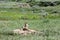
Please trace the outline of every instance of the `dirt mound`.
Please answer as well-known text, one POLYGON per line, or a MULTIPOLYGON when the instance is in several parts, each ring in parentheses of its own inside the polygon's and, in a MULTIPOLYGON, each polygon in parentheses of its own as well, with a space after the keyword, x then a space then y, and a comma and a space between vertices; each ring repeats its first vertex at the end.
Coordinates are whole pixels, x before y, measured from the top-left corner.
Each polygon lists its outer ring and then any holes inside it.
POLYGON ((26 21, 22 29, 17 29, 13 30, 13 33, 16 34, 21 34, 25 35, 30 34, 34 34, 38 32, 35 30, 29 29, 28 26, 29 26, 26 21))
POLYGON ((12 33, 16 34, 20 34, 25 35, 34 33, 38 33, 37 32, 36 30, 30 30, 32 29, 26 30, 25 31, 21 29, 16 29, 12 31, 14 32, 12 33))

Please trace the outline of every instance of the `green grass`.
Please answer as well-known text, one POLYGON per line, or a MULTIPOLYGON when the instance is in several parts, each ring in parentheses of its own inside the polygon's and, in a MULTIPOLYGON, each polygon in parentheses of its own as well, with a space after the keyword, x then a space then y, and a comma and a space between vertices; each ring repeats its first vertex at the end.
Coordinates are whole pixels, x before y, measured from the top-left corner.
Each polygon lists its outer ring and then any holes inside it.
MULTIPOLYGON (((32 20, 38 19, 42 19, 40 18, 44 19, 42 18, 44 13, 48 13, 49 15, 46 16, 46 18, 53 19, 57 18, 56 19, 60 18, 60 10, 59 12, 60 8, 60 5, 56 6, 52 7, 54 6, 43 7, 37 7, 33 8, 35 7, 31 8, 0 8, 0 20, 14 20, 27 19, 31 20, 34 19, 32 20), (35 12, 34 14, 32 10, 35 10, 35 12), (55 14, 55 12, 56 12, 56 13, 55 14), (42 14, 42 15, 41 16, 41 14, 42 14), (55 15, 56 14, 58 15, 55 15)), ((10 4, 13 5, 14 5, 14 3, 10 4)), ((4 3, 0 4, 1 7, 2 4, 4 3)), ((8 6, 10 5, 5 4, 8 6)), ((9 2, 8 1, 8 3, 9 3, 9 2)), ((45 17, 44 16, 44 18, 45 18, 45 17)))
POLYGON ((24 20, 10 21, 0 21, 0 40, 46 40, 44 39, 49 40, 60 40, 60 19, 46 19, 42 20, 24 20), (23 26, 26 21, 29 25, 29 28, 32 29, 36 30, 40 32, 41 31, 44 33, 40 35, 41 34, 36 34, 34 35, 35 34, 31 35, 33 34, 25 36, 21 35, 12 35, 6 34, 9 32, 13 30, 18 28, 22 28, 22 26, 23 26))
POLYGON ((0 20, 15 20, 26 19, 38 19, 39 15, 38 17, 38 14, 27 13, 23 13, 15 12, 1 12, 0 15, 0 20))
POLYGON ((14 12, 6 11, 8 12, 0 12, 0 20, 18 20, 22 19, 29 20, 35 20, 47 18, 45 19, 56 19, 60 18, 60 14, 50 14, 48 13, 49 14, 44 16, 46 17, 43 17, 43 15, 44 13, 39 14, 41 13, 38 14, 38 13, 27 12, 23 13, 25 12, 16 12, 18 11, 14 12))
POLYGON ((34 14, 34 13, 31 12, 26 12, 25 14, 24 12, 18 12, 18 11, 12 12, 12 11, 7 11, 7 12, 0 12, 0 40, 45 40, 46 39, 46 40, 59 40, 60 39, 60 18, 59 18, 60 16, 59 15, 58 16, 53 14, 50 14, 48 16, 46 16, 46 18, 42 18, 42 16, 40 14, 37 14, 37 13, 34 14), (13 30, 18 28, 22 28, 22 27, 26 21, 29 24, 29 28, 32 29, 39 31, 39 32, 43 32, 43 34, 33 34, 34 35, 30 34, 26 36, 23 36, 23 35, 10 35, 10 33, 13 30), (23 20, 24 18, 26 19, 27 16, 29 20, 23 20), (34 20, 37 19, 37 20, 34 20), (32 20, 32 19, 34 19, 32 20), (38 20, 38 19, 40 19, 38 20), (41 18, 42 18, 42 19, 41 18))
MULTIPOLYGON (((40 7, 36 9, 36 12, 38 9, 39 13, 34 13, 32 11, 35 8, 31 8, 31 9, 25 9, 25 8, 0 8, 0 40, 60 40, 60 13, 59 10, 60 10, 60 5, 57 6, 51 7, 49 5, 48 7, 40 7), (33 34, 33 35, 31 34, 24 36, 23 35, 10 35, 10 32, 12 33, 11 31, 15 29, 22 28, 22 26, 24 25, 25 22, 27 22, 29 24, 29 28, 32 29, 39 31, 39 32, 43 32, 43 34, 40 34, 40 33, 39 34, 33 34), (43 17, 43 15, 46 12, 49 14, 47 16, 43 17), (54 13, 55 10, 57 13, 54 13), (43 10, 43 12, 40 11, 43 10), (24 20, 24 19, 27 19, 27 20, 24 20), (43 9, 44 9, 44 10, 43 9)), ((7 4, 3 4, 3 5, 1 3, 0 6, 3 6, 4 7, 4 5, 10 6, 11 5, 12 6, 12 5, 15 5, 15 3, 12 3, 9 5, 8 3, 7 4)), ((53 0, 54 2, 55 0, 53 0)))

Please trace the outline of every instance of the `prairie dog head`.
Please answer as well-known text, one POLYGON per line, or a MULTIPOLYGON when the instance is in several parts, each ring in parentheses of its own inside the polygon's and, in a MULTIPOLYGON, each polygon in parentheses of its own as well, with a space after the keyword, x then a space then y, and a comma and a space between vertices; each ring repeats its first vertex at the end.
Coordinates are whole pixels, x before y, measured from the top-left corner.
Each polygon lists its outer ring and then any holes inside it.
POLYGON ((25 22, 24 27, 27 27, 30 26, 26 23, 25 22))

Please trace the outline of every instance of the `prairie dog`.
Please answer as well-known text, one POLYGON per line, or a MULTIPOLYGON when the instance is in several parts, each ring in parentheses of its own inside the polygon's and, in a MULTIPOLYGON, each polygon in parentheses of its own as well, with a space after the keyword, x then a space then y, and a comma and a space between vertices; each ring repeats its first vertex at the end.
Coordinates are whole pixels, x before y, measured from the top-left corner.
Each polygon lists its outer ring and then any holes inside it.
POLYGON ((28 26, 29 26, 26 22, 23 27, 24 32, 25 31, 28 30, 28 26))

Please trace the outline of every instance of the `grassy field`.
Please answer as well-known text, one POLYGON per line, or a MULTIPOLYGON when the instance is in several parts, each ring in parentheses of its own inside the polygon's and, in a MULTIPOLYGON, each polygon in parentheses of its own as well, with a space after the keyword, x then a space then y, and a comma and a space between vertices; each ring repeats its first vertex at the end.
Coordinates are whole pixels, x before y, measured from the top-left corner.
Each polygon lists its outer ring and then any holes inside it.
MULTIPOLYGON (((18 2, 2 2, 2 3, 0 2, 0 40, 60 40, 60 5, 57 5, 57 6, 48 6, 48 7, 31 7, 31 8, 19 8, 20 7, 16 8, 17 7, 17 4, 18 2), (24 35, 10 35, 12 32, 11 31, 15 29, 22 28, 22 26, 24 25, 25 22, 27 22, 29 24, 29 27, 31 29, 37 30, 37 31, 42 32, 42 34, 39 33, 38 34, 30 34, 25 36, 24 35), (13 7, 15 7, 14 9, 13 7), (47 13, 47 15, 45 13, 47 13), (44 15, 45 14, 45 15, 44 15)), ((49 0, 49 1, 52 1, 52 0, 49 0)), ((56 0, 53 0, 53 1, 56 1, 56 0)), ((39 0, 37 0, 38 2, 39 0)), ((42 0, 43 2, 44 0, 42 0)), ((46 2, 47 0, 45 0, 46 2)), ((40 1, 41 1, 41 0, 40 1)))
POLYGON ((37 19, 41 19, 41 16, 43 16, 43 14, 47 13, 47 15, 48 13, 47 18, 51 19, 60 18, 60 10, 59 12, 60 8, 60 5, 54 6, 42 7, 37 7, 25 8, 12 8, 16 6, 13 5, 16 5, 18 2, 15 4, 15 2, 4 2, 6 3, 1 3, 0 5, 0 20, 14 20, 27 19, 35 19, 33 20, 37 19), (2 5, 4 7, 1 8, 2 5), (7 7, 5 8, 6 5, 7 7), (14 6, 12 7, 9 6, 14 6), (11 8, 6 8, 9 7, 11 8))
POLYGON ((60 40, 60 19, 45 19, 43 20, 24 20, 10 21, 0 21, 0 40, 60 40), (21 35, 10 35, 7 33, 15 29, 20 28, 23 26, 24 22, 28 22, 29 26, 30 29, 34 29, 40 32, 43 32, 43 34, 39 35, 41 34, 36 34, 34 35, 35 34, 31 35, 33 34, 25 36, 21 35))
MULTIPOLYGON (((27 11, 23 12, 20 11, 20 13, 18 10, 14 9, 3 9, 1 10, 0 8, 0 40, 60 40, 60 15, 58 12, 56 16, 55 14, 49 14, 49 12, 48 13, 49 15, 45 16, 47 17, 42 17, 44 16, 39 14, 41 13, 34 13, 30 11, 25 12, 27 11), (30 34, 26 36, 20 35, 10 35, 10 32, 15 29, 19 28, 23 28, 21 27, 23 26, 26 21, 29 25, 29 28, 32 29, 36 30, 40 32, 43 32, 43 34, 38 33, 40 34, 30 34)), ((47 9, 48 11, 48 8, 47 9)))

